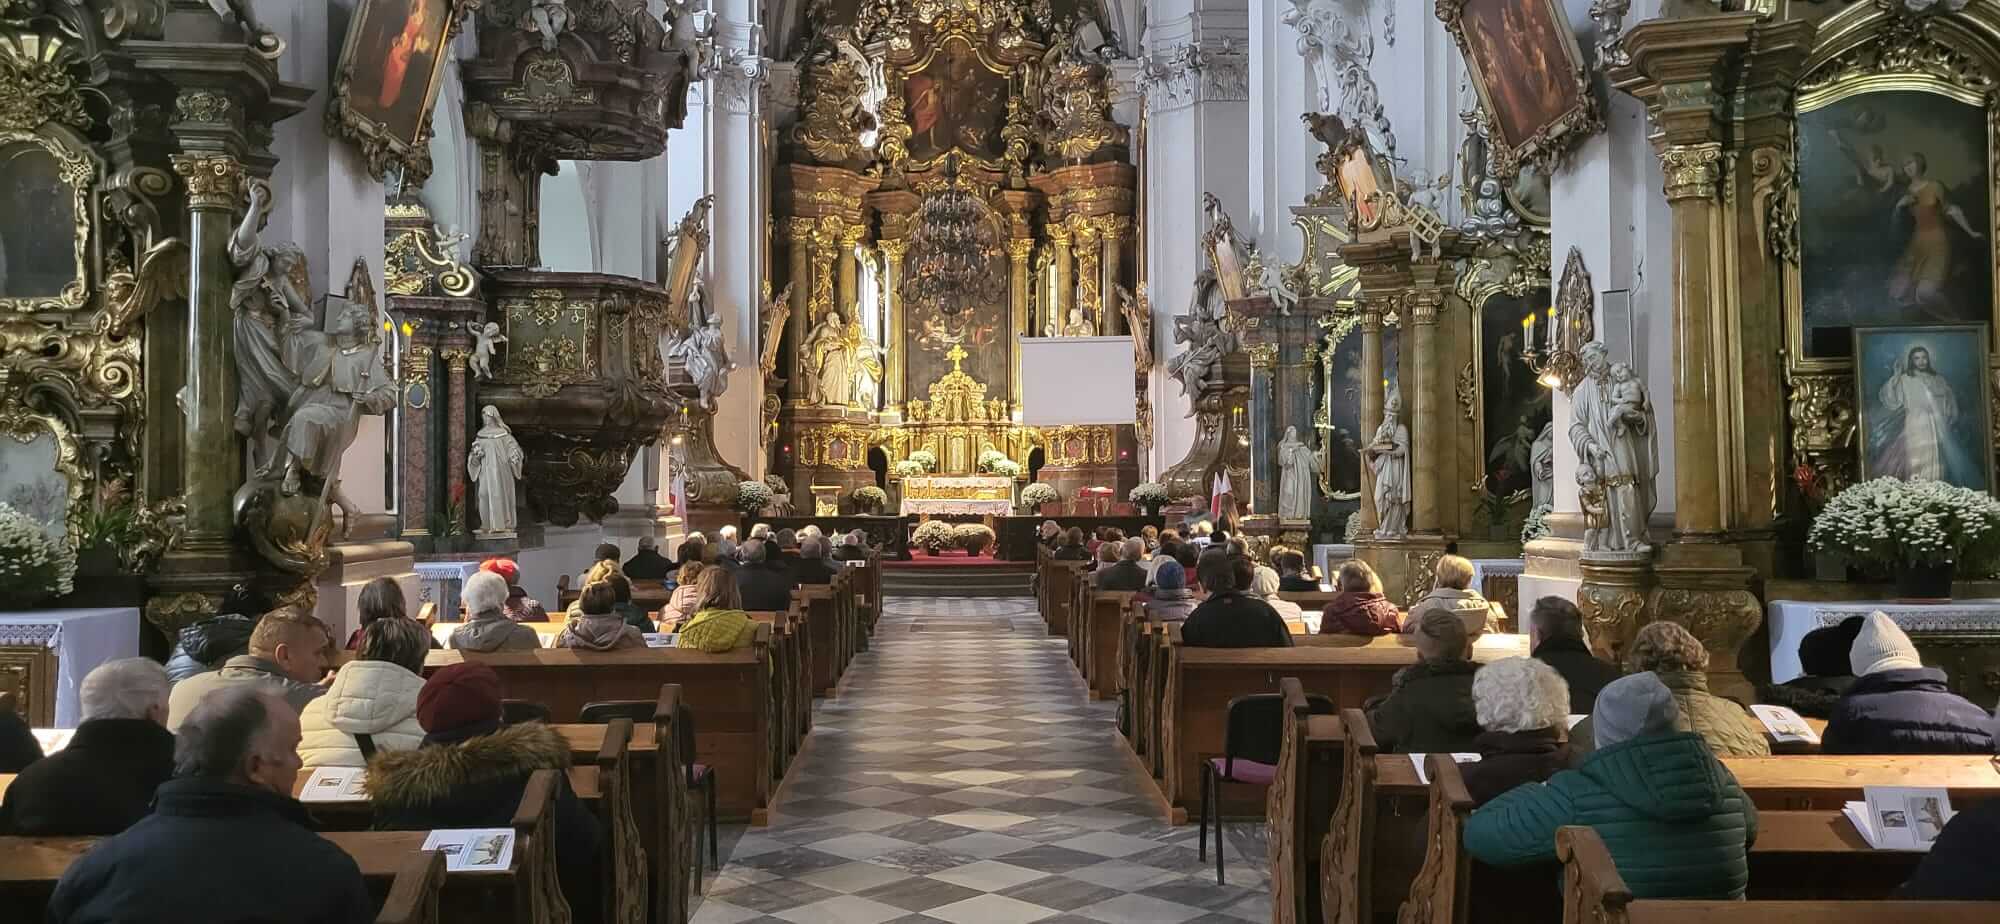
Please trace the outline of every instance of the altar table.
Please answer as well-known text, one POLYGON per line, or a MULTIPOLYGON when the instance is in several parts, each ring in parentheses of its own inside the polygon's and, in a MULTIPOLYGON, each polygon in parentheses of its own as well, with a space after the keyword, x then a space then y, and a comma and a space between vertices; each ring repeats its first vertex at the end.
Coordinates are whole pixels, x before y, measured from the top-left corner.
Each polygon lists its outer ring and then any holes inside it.
POLYGON ((900 512, 905 515, 973 515, 1001 517, 1013 513, 1013 479, 997 476, 917 476, 903 479, 900 512))
POLYGON ((1924 635, 1974 633, 2000 635, 2000 599, 1975 599, 1936 604, 1900 604, 1878 601, 1821 602, 1774 599, 1767 604, 1767 621, 1770 628, 1772 682, 1782 683, 1801 676, 1803 672, 1797 648, 1805 634, 1817 628, 1835 625, 1849 617, 1881 611, 1920 644, 1924 635))
POLYGON ((439 620, 447 622, 460 621, 460 595, 464 582, 479 570, 480 562, 467 560, 418 561, 413 567, 420 580, 418 604, 433 602, 439 603, 439 620))
POLYGON ((89 671, 110 660, 139 656, 139 609, 120 607, 0 612, 0 672, 11 673, 16 665, 24 667, 21 695, 31 726, 73 728, 81 721, 80 685, 89 671))

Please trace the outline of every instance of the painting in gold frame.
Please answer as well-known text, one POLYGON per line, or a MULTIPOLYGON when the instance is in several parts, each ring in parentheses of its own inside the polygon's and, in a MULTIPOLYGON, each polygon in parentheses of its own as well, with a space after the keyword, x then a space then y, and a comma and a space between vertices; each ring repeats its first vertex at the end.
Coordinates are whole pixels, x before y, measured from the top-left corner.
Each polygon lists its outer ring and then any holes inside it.
POLYGON ((90 287, 94 190, 98 173, 97 161, 84 147, 55 137, 69 134, 58 130, 52 134, 15 130, 0 131, 0 207, 6 214, 38 216, 38 221, 13 223, 0 229, 0 308, 21 311, 69 311, 85 306, 90 287), (67 228, 70 234, 51 233, 51 228, 67 228))
POLYGON ((1341 198, 1353 214, 1353 227, 1363 231, 1372 230, 1380 226, 1388 211, 1394 180, 1383 159, 1377 156, 1364 141, 1351 143, 1337 160, 1336 179, 1341 198))
POLYGON ((372 171, 381 174, 391 165, 406 165, 429 158, 423 147, 444 64, 450 55, 450 45, 464 0, 358 0, 348 29, 336 72, 334 99, 328 110, 328 122, 359 143, 372 171))
POLYGON ((1859 327, 1853 333, 1860 472, 1863 480, 1880 477, 1942 481, 1975 490, 1992 492, 1994 461, 1989 403, 1988 332, 1986 324, 1859 327))
POLYGON ((936 46, 928 57, 912 68, 901 83, 910 134, 907 144, 912 160, 922 167, 957 149, 990 164, 1003 154, 1001 131, 1006 122, 1008 100, 1011 94, 1008 77, 988 64, 979 51, 962 37, 952 36, 936 46))
POLYGON ((1602 126, 1598 103, 1592 92, 1576 39, 1557 0, 1439 0, 1435 11, 1458 44, 1487 119, 1492 150, 1492 175, 1503 178, 1514 176, 1522 163, 1552 164, 1602 126))

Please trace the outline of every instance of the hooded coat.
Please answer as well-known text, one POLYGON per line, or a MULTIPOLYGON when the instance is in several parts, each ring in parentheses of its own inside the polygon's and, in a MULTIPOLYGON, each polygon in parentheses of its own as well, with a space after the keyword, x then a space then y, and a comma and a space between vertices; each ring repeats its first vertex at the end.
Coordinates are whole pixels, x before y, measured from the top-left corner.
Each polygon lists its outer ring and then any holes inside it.
MULTIPOLYGON (((1717 756, 1753 757, 1770 755, 1770 744, 1763 725, 1736 702, 1708 693, 1706 674, 1690 671, 1654 671, 1655 675, 1671 692, 1680 710, 1674 728, 1699 734, 1717 756)), ((1581 762, 1594 748, 1594 718, 1587 718, 1571 729, 1571 754, 1573 762, 1581 762)))
POLYGON ((235 614, 224 614, 183 627, 177 635, 177 645, 165 665, 170 683, 175 684, 218 666, 227 659, 247 652, 249 639, 257 620, 253 617, 235 614))
POLYGON ((424 678, 393 662, 374 660, 352 661, 340 670, 324 695, 309 703, 300 716, 302 736, 298 750, 304 767, 362 767, 368 765, 355 736, 368 734, 375 748, 385 750, 413 750, 420 746, 425 734, 416 717, 418 696, 424 684, 424 678))
POLYGON ((1689 731, 1637 737, 1592 754, 1578 769, 1559 772, 1543 784, 1528 784, 1506 792, 1472 813, 1464 828, 1464 846, 1473 858, 1494 866, 1515 866, 1555 862, 1555 829, 1566 825, 1590 826, 1603 838, 1620 874, 1636 898, 1732 899, 1742 897, 1748 879, 1747 852, 1755 840, 1757 817, 1755 807, 1701 737, 1689 731))
POLYGON ((1822 754, 1995 754, 1995 719, 1981 707, 1949 691, 1944 671, 1931 668, 1894 668, 1857 677, 1834 707, 1822 737, 1822 754))
POLYGON ((1399 753, 1468 752, 1481 732, 1472 691, 1473 677, 1479 665, 1465 660, 1421 660, 1395 673, 1390 692, 1367 708, 1368 723, 1382 751, 1399 753))
POLYGON ((476 617, 457 628, 450 634, 449 647, 453 649, 482 652, 535 649, 541 647, 539 638, 533 629, 517 623, 502 613, 494 612, 476 617))
POLYGON ((1490 602, 1476 590, 1436 587, 1427 595, 1409 608, 1408 618, 1403 627, 1405 632, 1414 632, 1426 611, 1442 609, 1460 617, 1464 623, 1468 637, 1476 637, 1485 633, 1498 631, 1499 621, 1505 614, 1498 605, 1490 602))
POLYGON ((601 651, 632 648, 644 648, 646 644, 642 633, 615 613, 573 616, 557 639, 556 647, 601 651))
POLYGON ((1319 632, 1323 634, 1347 634, 1365 636, 1379 636, 1399 631, 1400 611, 1383 593, 1343 591, 1338 593, 1323 606, 1319 632))
MULTIPOLYGON (((374 810, 374 827, 379 830, 423 830, 441 828, 507 828, 533 771, 547 769, 566 771, 570 764, 570 746, 558 732, 539 722, 528 722, 451 742, 435 740, 414 751, 380 751, 369 764, 365 784, 374 810)), ((563 894, 577 922, 597 921, 602 905, 600 879, 604 837, 598 821, 569 788, 566 776, 559 776, 552 823, 557 870, 563 894)))

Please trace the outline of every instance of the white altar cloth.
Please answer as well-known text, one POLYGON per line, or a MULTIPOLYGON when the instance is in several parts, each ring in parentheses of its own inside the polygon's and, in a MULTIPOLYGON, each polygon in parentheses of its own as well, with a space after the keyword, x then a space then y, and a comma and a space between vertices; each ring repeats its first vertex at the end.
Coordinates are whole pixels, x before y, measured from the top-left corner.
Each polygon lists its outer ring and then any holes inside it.
POLYGON ((136 607, 0 612, 0 646, 40 646, 54 649, 59 662, 56 683, 55 728, 74 728, 81 720, 80 685, 89 671, 110 660, 139 656, 139 611, 136 607))
POLYGON ((419 604, 436 601, 439 605, 439 622, 453 622, 461 620, 459 598, 464 582, 477 572, 480 565, 478 561, 453 560, 417 562, 413 569, 420 578, 419 604))
POLYGON ((1818 602, 1774 599, 1768 603, 1766 618, 1770 628, 1772 681, 1782 683, 1801 676, 1803 671, 1797 647, 1805 634, 1817 628, 1834 625, 1849 617, 1881 611, 1907 633, 1919 639, 1926 634, 1965 632, 2000 632, 2000 599, 1976 599, 1937 604, 1899 604, 1882 601, 1818 602))
POLYGON ((957 515, 1008 516, 1013 510, 1012 479, 998 476, 923 476, 903 479, 900 513, 906 515, 957 515))

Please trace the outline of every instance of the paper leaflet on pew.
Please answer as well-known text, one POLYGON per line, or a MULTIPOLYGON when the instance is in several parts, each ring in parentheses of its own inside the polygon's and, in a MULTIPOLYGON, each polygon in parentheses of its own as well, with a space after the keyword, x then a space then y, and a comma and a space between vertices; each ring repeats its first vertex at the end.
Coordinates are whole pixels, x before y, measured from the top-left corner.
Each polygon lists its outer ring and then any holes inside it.
POLYGON ((486 829, 439 829, 431 831, 420 849, 428 851, 435 850, 445 854, 447 872, 503 872, 509 869, 514 848, 515 832, 508 828, 486 829))
POLYGON ((51 755, 65 748, 75 733, 75 729, 31 729, 31 733, 37 741, 44 756, 51 755))
POLYGON ((1941 831, 1954 815, 1947 791, 1940 788, 1892 787, 1864 786, 1865 800, 1845 802, 1843 813, 1873 849, 1928 852, 1941 831))
POLYGON ((1573 730, 1576 726, 1589 717, 1587 714, 1571 714, 1566 717, 1566 730, 1573 730))
POLYGON ((299 787, 299 802, 368 802, 368 771, 361 767, 314 767, 306 779, 306 785, 299 787))
MULTIPOLYGON (((1415 766, 1416 774, 1420 783, 1428 785, 1430 781, 1427 772, 1426 763, 1427 753, 1411 753, 1407 755, 1415 766)), ((1481 755, 1477 753, 1464 753, 1454 752, 1449 755, 1454 763, 1461 764, 1481 761, 1481 755)))
POLYGON ((644 638, 648 648, 671 648, 676 646, 679 633, 644 633, 644 638))
POLYGON ((1773 739, 1780 743, 1802 742, 1819 745, 1820 738, 1797 712, 1787 707, 1768 704, 1755 704, 1750 707, 1754 715, 1762 722, 1773 739))

